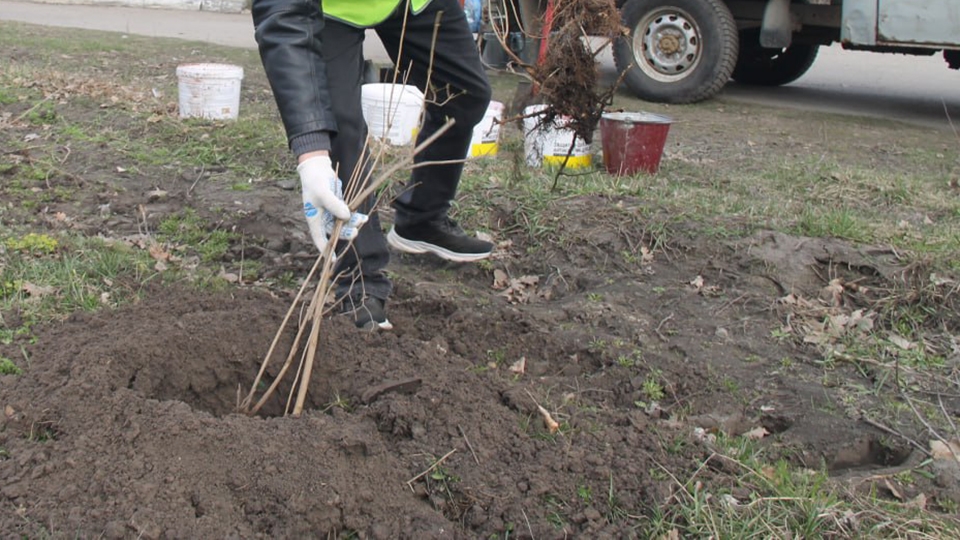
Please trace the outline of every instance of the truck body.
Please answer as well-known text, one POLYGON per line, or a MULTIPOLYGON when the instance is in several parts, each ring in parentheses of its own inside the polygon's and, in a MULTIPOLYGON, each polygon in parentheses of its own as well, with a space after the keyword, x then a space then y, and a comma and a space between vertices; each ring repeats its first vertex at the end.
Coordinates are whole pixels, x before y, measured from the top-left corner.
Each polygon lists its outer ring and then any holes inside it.
MULTIPOLYGON (((731 79, 744 84, 775 86, 789 83, 800 77, 812 66, 820 46, 840 43, 845 49, 916 55, 942 55, 950 68, 960 69, 960 0, 617 0, 627 34, 615 41, 614 59, 626 85, 636 96, 649 101, 680 103, 696 102, 713 96, 731 79)), ((550 4, 550 0, 512 0, 528 35, 540 32, 544 13, 550 4)))

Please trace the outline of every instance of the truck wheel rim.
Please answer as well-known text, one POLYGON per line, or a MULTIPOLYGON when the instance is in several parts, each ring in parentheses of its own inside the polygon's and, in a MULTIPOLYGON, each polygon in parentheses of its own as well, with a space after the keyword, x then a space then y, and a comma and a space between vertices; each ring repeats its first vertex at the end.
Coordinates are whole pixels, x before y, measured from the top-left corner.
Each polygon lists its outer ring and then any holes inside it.
POLYGON ((688 76, 699 64, 702 54, 701 40, 699 28, 691 17, 680 9, 670 7, 650 12, 635 28, 633 42, 634 59, 637 66, 649 77, 660 82, 675 82, 688 76))

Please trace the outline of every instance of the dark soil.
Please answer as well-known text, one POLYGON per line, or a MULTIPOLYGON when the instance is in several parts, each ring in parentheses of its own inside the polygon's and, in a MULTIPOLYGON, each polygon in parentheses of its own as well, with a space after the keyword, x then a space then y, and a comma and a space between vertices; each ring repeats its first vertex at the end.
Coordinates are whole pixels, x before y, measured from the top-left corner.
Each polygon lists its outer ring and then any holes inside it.
MULTIPOLYGON (((300 418, 282 417, 283 402, 271 403, 259 417, 236 413, 293 298, 292 291, 245 283, 220 289, 154 282, 139 302, 35 328, 35 342, 0 346, 0 356, 30 359, 21 375, 0 376, 0 537, 112 538, 473 538, 630 538, 648 513, 666 502, 677 485, 663 470, 684 482, 712 451, 693 435, 695 427, 737 435, 763 426, 769 454, 836 473, 898 464, 909 454, 906 445, 845 414, 834 389, 823 385, 815 350, 770 336, 785 323, 776 301, 790 291, 815 299, 837 267, 864 285, 884 281, 893 264, 874 252, 839 242, 762 232, 745 240, 722 242, 677 223, 666 236, 650 233, 666 220, 639 198, 559 197, 540 218, 554 229, 554 238, 533 244, 512 202, 490 193, 494 212, 486 218, 501 247, 492 265, 454 265, 426 257, 395 256, 390 267, 396 286, 389 308, 395 331, 367 334, 339 316, 325 322, 307 410, 300 418), (562 424, 558 434, 546 430, 537 403, 562 424), (663 389, 658 408, 650 405, 649 380, 663 389), (509 369, 523 358, 524 373, 509 369)), ((291 270, 302 277, 313 260, 297 213, 298 192, 265 183, 246 193, 209 179, 223 171, 146 177, 118 174, 107 149, 89 147, 73 173, 85 186, 72 201, 56 201, 27 217, 52 230, 66 226, 46 218, 62 208, 71 215, 70 229, 121 238, 188 205, 198 209, 227 206, 236 210, 221 227, 261 240, 243 249, 258 256, 264 277, 291 270), (146 196, 158 187, 166 193, 159 201, 146 196)), ((688 143, 708 155, 729 153, 711 133, 692 133, 688 143)), ((264 99, 264 80, 251 78, 246 95, 264 99)), ((852 381, 862 375, 837 368, 852 381)), ((240 258, 239 245, 227 257, 240 258)))
MULTIPOLYGON (((399 256, 393 263, 398 287, 390 309, 396 331, 370 334, 335 316, 325 327, 308 410, 301 418, 278 417, 283 403, 269 405, 263 418, 234 414, 239 392, 246 392, 292 298, 250 287, 210 293, 185 286, 154 286, 137 305, 91 315, 80 314, 40 332, 26 373, 1 379, 5 409, 0 440, 10 457, 0 462, 0 493, 9 508, 0 515, 0 530, 29 533, 37 527, 63 534, 105 538, 305 537, 350 530, 372 538, 476 537, 513 530, 518 537, 630 537, 635 523, 617 512, 639 512, 670 494, 671 482, 650 476, 661 465, 678 474, 692 470, 708 450, 691 439, 690 425, 741 433, 759 425, 778 435, 777 442, 813 467, 846 456, 841 468, 884 464, 885 457, 855 450, 877 438, 856 422, 826 413, 833 401, 801 361, 788 370, 779 364, 783 357, 802 359, 807 352, 769 342, 770 331, 782 324, 772 306, 781 294, 763 259, 744 246, 676 242, 641 265, 618 257, 644 242, 643 221, 622 219, 638 209, 638 201, 584 198, 556 204, 557 216, 595 216, 563 223, 572 245, 525 259, 521 238, 497 263, 510 276, 536 275, 541 279, 524 303, 514 303, 491 287, 492 275, 477 268, 399 256), (647 413, 635 403, 647 400, 642 384, 656 370, 666 392, 661 411, 647 413), (534 399, 564 423, 560 434, 550 435, 541 422, 534 399), (722 288, 723 294, 705 294, 688 283, 697 275, 722 288), (417 383, 368 397, 381 384, 410 379, 417 383), (664 442, 678 440, 689 446, 677 453, 664 451, 664 442), (519 376, 507 368, 522 357, 527 371, 519 376), (453 450, 437 471, 417 476, 453 450), (637 358, 634 366, 620 365, 619 358, 637 358), (594 494, 589 500, 577 496, 579 488, 594 494)), ((767 252, 775 245, 770 235, 755 239, 767 252)), ((792 250, 796 243, 780 236, 776 245, 792 250)))

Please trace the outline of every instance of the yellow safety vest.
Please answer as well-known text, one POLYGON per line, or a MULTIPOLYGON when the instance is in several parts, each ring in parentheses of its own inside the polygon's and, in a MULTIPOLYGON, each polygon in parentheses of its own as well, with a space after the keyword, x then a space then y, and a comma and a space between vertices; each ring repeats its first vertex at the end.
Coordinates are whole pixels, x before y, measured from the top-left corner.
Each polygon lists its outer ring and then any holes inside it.
POLYGON ((397 8, 402 3, 409 3, 411 11, 416 14, 429 4, 431 0, 321 0, 324 15, 356 27, 365 28, 374 26, 388 18, 397 8))

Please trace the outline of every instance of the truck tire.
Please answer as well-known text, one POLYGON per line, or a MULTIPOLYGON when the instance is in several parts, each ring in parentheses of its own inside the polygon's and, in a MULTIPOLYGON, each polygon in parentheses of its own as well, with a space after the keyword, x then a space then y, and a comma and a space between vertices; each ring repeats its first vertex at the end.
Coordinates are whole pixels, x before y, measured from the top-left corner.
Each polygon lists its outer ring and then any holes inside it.
POLYGON ((616 66, 628 88, 639 98, 649 101, 671 103, 692 103, 707 99, 718 93, 729 80, 736 63, 739 42, 735 20, 723 0, 627 0, 621 7, 622 22, 630 33, 615 40, 613 51, 616 66))
POLYGON ((737 83, 762 86, 778 86, 787 84, 796 80, 808 71, 816 59, 820 45, 812 44, 793 44, 785 49, 765 48, 760 45, 758 28, 741 32, 739 55, 732 77, 737 83))

